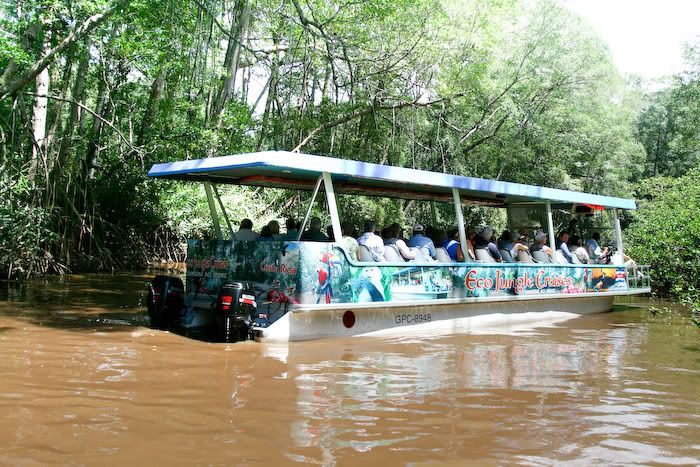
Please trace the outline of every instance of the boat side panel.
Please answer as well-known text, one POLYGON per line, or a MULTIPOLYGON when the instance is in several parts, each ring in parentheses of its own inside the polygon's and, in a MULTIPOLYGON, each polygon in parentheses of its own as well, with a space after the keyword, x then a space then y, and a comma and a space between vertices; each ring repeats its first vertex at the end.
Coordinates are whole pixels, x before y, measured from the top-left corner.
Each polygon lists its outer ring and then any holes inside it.
POLYGON ((316 309, 312 311, 288 314, 267 329, 256 330, 256 339, 262 341, 299 341, 335 337, 382 334, 395 334, 447 332, 451 333, 475 331, 487 326, 495 326, 503 331, 529 321, 542 321, 555 316, 571 318, 581 315, 605 312, 611 309, 614 297, 610 292, 597 295, 589 294, 584 296, 552 297, 514 297, 509 300, 480 299, 469 303, 442 303, 437 301, 433 304, 394 306, 378 304, 372 307, 362 307, 350 305, 345 309, 316 309))
POLYGON ((508 264, 504 263, 486 264, 441 263, 417 264, 354 263, 348 260, 343 249, 334 244, 305 242, 301 246, 300 266, 301 270, 298 299, 301 304, 391 302, 412 302, 428 300, 435 301, 473 297, 576 294, 591 292, 616 291, 623 292, 627 291, 625 266, 592 265, 528 264, 508 264))
POLYGON ((188 245, 187 268, 187 306, 201 317, 213 310, 221 284, 238 281, 253 284, 257 305, 256 326, 267 327, 296 306, 318 305, 404 303, 452 301, 456 299, 554 295, 612 291, 624 293, 627 289, 624 267, 599 266, 499 264, 383 263, 369 264, 349 261, 344 250, 336 244, 317 242, 189 240, 188 245))

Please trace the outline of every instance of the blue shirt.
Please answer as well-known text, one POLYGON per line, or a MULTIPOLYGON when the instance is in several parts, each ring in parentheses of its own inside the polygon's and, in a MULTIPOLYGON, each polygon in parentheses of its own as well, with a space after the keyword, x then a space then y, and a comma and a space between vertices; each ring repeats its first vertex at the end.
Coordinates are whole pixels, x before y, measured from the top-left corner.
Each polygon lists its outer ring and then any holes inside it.
POLYGON ((435 247, 431 239, 419 233, 416 233, 411 237, 407 243, 407 247, 416 247, 428 252, 431 257, 435 258, 435 247))
POLYGON ((457 258, 457 253, 459 245, 459 242, 453 239, 454 240, 450 240, 446 243, 445 248, 451 259, 457 261, 458 257, 457 258))
POLYGON ((504 250, 508 250, 510 253, 513 259, 515 259, 516 255, 515 248, 515 242, 502 242, 499 244, 499 248, 504 250))

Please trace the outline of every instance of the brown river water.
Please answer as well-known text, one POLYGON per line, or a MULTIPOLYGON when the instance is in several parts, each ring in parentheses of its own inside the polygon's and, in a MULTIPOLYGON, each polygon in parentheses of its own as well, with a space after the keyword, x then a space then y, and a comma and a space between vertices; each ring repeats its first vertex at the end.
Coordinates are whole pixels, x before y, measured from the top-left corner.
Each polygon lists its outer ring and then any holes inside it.
POLYGON ((0 282, 0 464, 177 465, 231 465, 308 463, 328 465, 481 464, 700 464, 700 330, 677 318, 651 318, 643 298, 616 305, 614 312, 514 329, 490 329, 478 334, 340 339, 278 345, 254 343, 214 344, 149 329, 146 311, 140 306, 147 274, 73 276, 21 284, 0 282))

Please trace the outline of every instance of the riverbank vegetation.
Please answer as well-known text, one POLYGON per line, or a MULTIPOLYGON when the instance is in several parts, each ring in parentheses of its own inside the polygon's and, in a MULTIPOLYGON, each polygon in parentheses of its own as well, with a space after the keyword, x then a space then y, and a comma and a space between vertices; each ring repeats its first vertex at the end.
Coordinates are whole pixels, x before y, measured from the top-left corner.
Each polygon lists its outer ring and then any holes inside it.
MULTIPOLYGON (((226 0, 74 1, 5 1, 0 14, 0 200, 0 273, 8 276, 138 267, 153 259, 182 260, 181 242, 189 236, 210 231, 206 201, 195 187, 148 181, 144 175, 152 163, 268 149, 296 150, 445 172, 623 196, 638 191, 650 204, 666 202, 651 191, 697 166, 700 62, 697 49, 688 48, 688 71, 652 93, 638 78, 621 76, 612 63, 606 45, 576 16, 556 1, 407 0, 317 1, 226 0)), ((245 215, 259 221, 300 209, 304 197, 237 189, 223 194, 237 219, 245 215)), ((366 216, 407 221, 441 215, 432 208, 399 201, 361 202, 346 210, 355 222, 366 216)), ((638 227, 631 239, 633 251, 643 257, 644 228, 638 227)), ((642 226, 654 216, 653 208, 641 210, 631 221, 642 226)), ((676 183, 696 183, 696 176, 676 183)), ((648 257, 655 266, 665 259, 648 257)))

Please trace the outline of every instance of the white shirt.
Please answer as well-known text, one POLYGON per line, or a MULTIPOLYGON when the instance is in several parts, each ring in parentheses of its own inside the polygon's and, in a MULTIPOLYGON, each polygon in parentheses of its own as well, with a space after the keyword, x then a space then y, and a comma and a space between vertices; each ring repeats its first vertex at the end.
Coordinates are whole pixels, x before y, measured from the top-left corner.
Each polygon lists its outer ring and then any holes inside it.
POLYGON ((381 237, 372 232, 366 232, 357 239, 359 245, 363 245, 366 246, 376 261, 384 261, 384 245, 383 241, 381 237))

